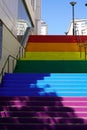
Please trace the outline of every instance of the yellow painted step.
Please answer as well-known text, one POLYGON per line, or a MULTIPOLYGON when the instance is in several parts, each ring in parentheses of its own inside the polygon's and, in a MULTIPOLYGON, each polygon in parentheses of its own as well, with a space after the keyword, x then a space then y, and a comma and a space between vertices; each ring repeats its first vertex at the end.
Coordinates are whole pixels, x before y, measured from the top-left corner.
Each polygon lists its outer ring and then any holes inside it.
POLYGON ((82 52, 82 55, 80 59, 80 52, 26 52, 25 57, 26 58, 21 58, 21 60, 84 60, 85 58, 84 52, 82 52))

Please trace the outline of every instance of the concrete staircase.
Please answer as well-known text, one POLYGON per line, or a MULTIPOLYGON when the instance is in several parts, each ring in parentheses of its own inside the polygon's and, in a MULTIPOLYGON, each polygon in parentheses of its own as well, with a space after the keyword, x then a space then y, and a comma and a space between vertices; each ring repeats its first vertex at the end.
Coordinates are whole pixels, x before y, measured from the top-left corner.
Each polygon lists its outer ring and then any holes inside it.
MULTIPOLYGON (((26 52, 25 57, 19 60, 17 64, 16 68, 13 74, 5 74, 0 90, 0 130, 15 130, 19 129, 24 130, 56 130, 60 129, 64 130, 73 130, 77 129, 82 130, 86 130, 87 128, 87 72, 87 62, 84 58, 84 48, 82 48, 82 54, 80 58, 80 51, 75 37, 71 36, 30 36, 29 40, 26 47, 26 52)), ((85 37, 81 37, 83 43, 87 39, 86 35, 85 37)))

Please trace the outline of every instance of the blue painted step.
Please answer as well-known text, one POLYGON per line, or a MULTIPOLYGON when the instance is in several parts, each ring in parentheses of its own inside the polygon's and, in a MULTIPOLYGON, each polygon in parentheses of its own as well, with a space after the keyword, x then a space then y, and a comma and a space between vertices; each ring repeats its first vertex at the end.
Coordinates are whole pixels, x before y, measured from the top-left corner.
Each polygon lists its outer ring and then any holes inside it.
POLYGON ((44 80, 37 80, 37 84, 36 85, 40 88, 44 88, 44 90, 46 93, 53 92, 57 94, 59 96, 87 96, 87 74, 85 73, 70 73, 72 74, 68 73, 61 74, 55 73, 51 73, 49 77, 44 77, 44 80))
POLYGON ((10 95, 18 96, 16 95, 25 96, 37 96, 35 95, 42 96, 48 95, 61 96, 87 96, 87 74, 81 73, 83 74, 79 73, 80 74, 76 73, 71 74, 65 73, 66 74, 50 73, 47 74, 43 73, 28 73, 30 74, 22 73, 16 73, 12 74, 6 74, 3 80, 3 83, 1 88, 0 89, 0 95, 5 95, 12 96, 10 95))
POLYGON ((37 79, 43 79, 44 76, 48 76, 51 74, 45 74, 35 73, 37 74, 29 73, 30 74, 26 73, 14 73, 12 74, 5 74, 3 81, 3 82, 2 86, 5 87, 6 86, 7 87, 14 86, 12 87, 16 86, 14 87, 19 86, 17 87, 22 86, 20 87, 24 86, 27 86, 32 83, 35 83, 37 79))
POLYGON ((25 80, 30 79, 40 79, 44 77, 45 76, 49 76, 51 74, 49 73, 11 73, 13 74, 6 73, 4 77, 4 79, 14 79, 12 80, 16 79, 17 81, 17 78, 22 79, 27 79, 25 80))

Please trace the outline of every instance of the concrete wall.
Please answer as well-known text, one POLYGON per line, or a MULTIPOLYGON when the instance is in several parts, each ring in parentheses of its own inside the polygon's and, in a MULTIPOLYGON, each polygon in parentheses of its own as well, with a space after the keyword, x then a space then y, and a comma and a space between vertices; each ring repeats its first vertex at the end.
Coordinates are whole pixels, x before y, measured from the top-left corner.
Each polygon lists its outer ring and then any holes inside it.
MULTIPOLYGON (((2 54, 0 62, 0 73, 1 73, 3 66, 4 65, 6 61, 8 56, 11 55, 15 57, 16 57, 19 51, 20 44, 16 38, 16 37, 13 36, 13 35, 3 23, 3 27, 2 36, 3 34, 2 39, 2 54)), ((12 72, 12 60, 14 59, 11 59, 10 62, 10 72, 12 72)), ((5 71, 6 73, 7 71, 7 65, 5 71)))
POLYGON ((16 34, 16 26, 18 11, 18 0, 0 0, 0 18, 12 32, 15 36, 16 34))

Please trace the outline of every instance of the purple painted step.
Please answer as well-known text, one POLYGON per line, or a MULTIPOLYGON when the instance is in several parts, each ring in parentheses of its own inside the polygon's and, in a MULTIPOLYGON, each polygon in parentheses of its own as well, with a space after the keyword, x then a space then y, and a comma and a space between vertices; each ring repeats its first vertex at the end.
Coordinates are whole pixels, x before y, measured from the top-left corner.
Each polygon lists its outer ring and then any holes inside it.
MULTIPOLYGON (((49 117, 54 119, 56 121, 62 117, 66 118, 67 121, 67 118, 70 119, 69 122, 70 120, 71 122, 71 118, 76 120, 81 121, 80 119, 84 120, 85 123, 87 123, 87 104, 86 102, 87 98, 80 97, 80 100, 79 97, 73 98, 72 96, 71 98, 67 97, 61 97, 63 98, 59 97, 30 97, 26 96, 22 97, 0 97, 0 102, 1 100, 0 104, 4 110, 1 110, 1 116, 3 116, 3 111, 5 111, 6 116, 10 118, 12 111, 14 116, 14 110, 17 115, 16 111, 20 113, 21 112, 25 112, 23 113, 27 112, 32 111, 31 115, 39 118, 40 117, 41 119, 44 115, 45 117, 49 115, 49 117), (33 114, 34 114, 33 112, 35 112, 35 114, 36 115, 32 115, 33 114), (85 102, 86 104, 83 103, 85 102)), ((28 114, 30 114, 29 112, 28 114)), ((20 117, 19 115, 18 117, 20 117)))
POLYGON ((13 124, 11 125, 7 124, 3 124, 0 126, 1 130, 59 130, 57 129, 62 130, 77 130, 75 129, 82 130, 87 130, 87 125, 83 125, 85 124, 81 125, 80 124, 78 125, 64 125, 66 124, 62 125, 64 124, 59 125, 59 124, 54 125, 50 125, 46 124, 47 125, 43 124, 33 124, 35 125, 29 124, 24 125, 26 124, 13 124))

